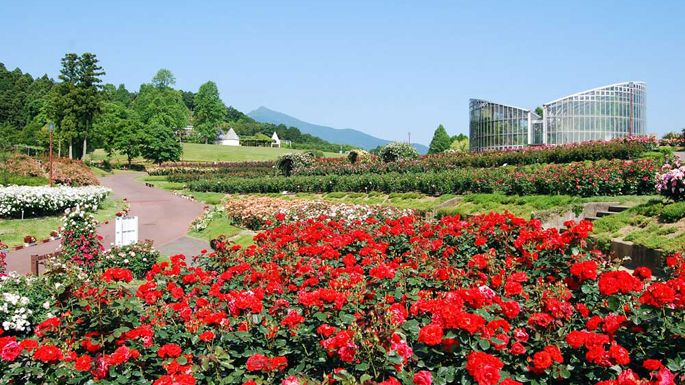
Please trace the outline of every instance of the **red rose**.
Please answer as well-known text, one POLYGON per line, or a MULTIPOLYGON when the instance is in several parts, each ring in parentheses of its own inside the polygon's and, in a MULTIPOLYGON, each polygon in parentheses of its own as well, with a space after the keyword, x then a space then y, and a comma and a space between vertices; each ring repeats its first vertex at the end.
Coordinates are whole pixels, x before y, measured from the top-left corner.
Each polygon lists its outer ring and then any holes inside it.
POLYGON ((432 383, 432 376, 430 372, 425 370, 422 370, 415 374, 413 378, 413 383, 416 385, 431 385, 432 383))
POLYGON ((430 324, 420 329, 418 341, 427 345, 436 345, 441 343, 444 333, 442 327, 436 324, 430 324))
POLYGON ((75 369, 79 371, 89 371, 91 368, 91 364, 92 360, 90 356, 86 354, 83 355, 76 359, 75 364, 75 369))
POLYGON ((593 261, 589 261, 579 262, 572 265, 570 271, 572 275, 578 277, 581 281, 588 280, 596 280, 597 276, 597 264, 593 261))
POLYGON ((63 357, 62 353, 57 347, 49 345, 44 345, 46 346, 41 346, 36 349, 34 353, 34 360, 38 360, 47 363, 55 362, 59 360, 63 357))
POLYGON ((167 357, 171 358, 175 358, 180 356, 181 352, 181 347, 175 344, 166 344, 158 349, 158 353, 159 357, 163 359, 167 357))
POLYGON ((549 353, 545 351, 535 353, 533 358, 534 368, 538 370, 543 370, 549 368, 553 363, 552 357, 549 353))
POLYGON ((626 365, 630 363, 629 352, 624 348, 614 342, 609 350, 609 355, 615 360, 617 364, 622 365, 626 365))
POLYGON ((212 331, 208 331, 199 335, 199 339, 206 342, 214 339, 216 335, 212 331))
POLYGON ((270 364, 270 360, 263 355, 259 354, 254 354, 247 360, 246 365, 248 371, 252 371, 269 370, 270 364))
POLYGON ((652 359, 648 359, 643 362, 643 367, 651 371, 655 371, 663 367, 663 364, 658 360, 652 359))
POLYGON ((503 363, 496 357, 486 353, 474 351, 467 356, 467 361, 466 368, 469 374, 477 381, 479 385, 492 385, 497 384, 501 376, 499 370, 503 368, 503 363))
POLYGON ((585 342, 586 336, 586 332, 582 331, 571 331, 566 337, 566 341, 568 345, 575 349, 577 349, 581 347, 585 342))

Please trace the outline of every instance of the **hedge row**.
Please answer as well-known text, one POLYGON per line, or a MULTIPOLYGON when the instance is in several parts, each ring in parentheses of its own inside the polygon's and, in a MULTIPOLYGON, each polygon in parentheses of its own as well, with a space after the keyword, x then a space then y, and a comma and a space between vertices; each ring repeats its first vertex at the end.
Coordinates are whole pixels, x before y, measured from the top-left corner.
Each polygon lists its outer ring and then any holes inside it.
POLYGON ((425 173, 399 173, 395 172, 380 174, 276 177, 254 178, 220 178, 200 180, 189 183, 189 188, 194 191, 232 193, 275 193, 284 191, 320 193, 341 191, 348 192, 365 192, 376 191, 388 193, 397 192, 419 192, 427 194, 439 194, 490 193, 494 192, 512 195, 559 194, 586 196, 642 195, 655 193, 655 173, 661 165, 653 160, 643 160, 633 161, 613 160, 548 166, 525 172, 521 169, 508 169, 504 168, 486 169, 471 168, 425 173))
POLYGON ((504 165, 525 165, 545 163, 570 163, 575 162, 619 159, 624 160, 637 159, 647 152, 656 148, 657 142, 653 137, 627 137, 606 141, 593 141, 555 146, 541 146, 510 150, 496 150, 477 153, 447 153, 426 156, 419 159, 406 160, 387 163, 377 157, 353 164, 345 159, 325 159, 319 160, 310 166, 293 169, 293 175, 354 175, 397 172, 402 173, 430 172, 471 167, 496 167, 504 165))

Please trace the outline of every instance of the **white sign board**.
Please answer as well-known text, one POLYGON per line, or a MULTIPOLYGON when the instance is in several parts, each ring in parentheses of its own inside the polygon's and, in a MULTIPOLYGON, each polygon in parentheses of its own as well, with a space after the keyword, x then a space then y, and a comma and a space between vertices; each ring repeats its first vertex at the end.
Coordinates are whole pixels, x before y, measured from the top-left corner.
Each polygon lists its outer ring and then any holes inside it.
POLYGON ((117 217, 115 221, 115 246, 124 246, 133 244, 138 242, 138 219, 137 215, 132 217, 117 217))

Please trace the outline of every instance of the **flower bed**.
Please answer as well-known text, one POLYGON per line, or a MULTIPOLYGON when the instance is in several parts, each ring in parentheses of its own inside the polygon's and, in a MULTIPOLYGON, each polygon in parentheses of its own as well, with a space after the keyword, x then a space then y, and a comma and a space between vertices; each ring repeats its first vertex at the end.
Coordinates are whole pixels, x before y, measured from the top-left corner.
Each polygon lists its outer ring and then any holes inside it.
POLYGON ((187 162, 169 163, 165 163, 158 167, 148 169, 149 175, 156 176, 169 176, 169 181, 176 182, 186 182, 209 176, 232 177, 258 177, 266 175, 273 175, 275 172, 275 161, 255 161, 253 162, 230 162, 196 163, 187 162))
POLYGON ((0 275, 0 328, 6 332, 18 335, 31 335, 35 326, 47 318, 52 317, 49 311, 55 299, 48 291, 43 280, 35 276, 22 276, 15 272, 12 272, 8 275, 0 275))
MULTIPOLYGON (((66 158, 53 158, 53 179, 54 183, 72 186, 78 186, 99 185, 97 178, 83 162, 66 158)), ((8 171, 12 174, 24 177, 34 177, 45 176, 49 171, 49 159, 44 157, 39 159, 20 154, 16 154, 11 156, 7 161, 7 165, 8 171)))
POLYGON ((225 205, 225 215, 237 225, 253 229, 260 229, 276 220, 289 222, 294 221, 302 221, 326 216, 334 220, 344 219, 348 221, 365 220, 372 217, 377 219, 396 218, 402 216, 415 214, 416 210, 400 209, 392 206, 335 203, 322 200, 295 199, 291 200, 268 197, 247 196, 239 199, 229 199, 225 205))
POLYGON ((0 187, 0 217, 18 217, 22 216, 22 210, 25 217, 31 216, 48 215, 61 213, 67 208, 76 206, 93 205, 97 206, 105 199, 111 191, 109 188, 97 186, 76 187, 60 186, 55 187, 41 186, 11 186, 7 187, 0 187))
POLYGON ((468 167, 495 167, 505 165, 522 165, 546 163, 568 163, 575 162, 620 159, 625 160, 635 159, 644 153, 655 148, 657 143, 653 137, 629 137, 616 139, 609 141, 593 141, 555 146, 533 146, 520 149, 486 151, 478 153, 473 152, 447 153, 425 156, 418 159, 385 163, 380 157, 369 158, 361 162, 352 163, 343 158, 318 160, 309 166, 294 168, 292 175, 351 175, 389 173, 393 172, 404 173, 430 172, 468 167))
POLYGON ((568 231, 541 230, 539 221, 527 221, 508 215, 493 214, 464 220, 452 216, 431 224, 408 217, 386 222, 372 220, 343 224, 327 220, 280 224, 256 236, 257 247, 219 246, 217 253, 198 260, 202 267, 189 267, 180 256, 172 257, 172 262, 155 265, 147 275, 147 282, 132 292, 125 285, 133 276, 125 269, 108 269, 96 280, 71 280, 62 285, 56 316, 41 323, 30 338, 0 337, 0 378, 22 383, 61 383, 84 384, 97 380, 163 385, 213 383, 234 384, 352 384, 365 383, 418 385, 459 383, 484 385, 549 384, 672 384, 683 380, 682 320, 685 315, 685 259, 679 256, 669 258, 669 277, 654 279, 648 269, 637 269, 633 274, 615 269, 600 253, 588 252, 585 242, 592 223, 567 223, 568 231))
POLYGON ((612 195, 634 195, 653 194, 655 190, 654 174, 660 167, 659 162, 651 160, 625 161, 616 160, 553 165, 527 171, 515 169, 497 168, 492 169, 468 168, 440 172, 371 174, 340 176, 334 175, 322 176, 208 179, 188 183, 192 191, 209 191, 227 193, 275 193, 284 191, 321 193, 338 191, 349 192, 365 192, 376 191, 389 193, 398 192, 420 192, 426 194, 462 194, 472 192, 530 195, 561 194, 583 196, 612 195))

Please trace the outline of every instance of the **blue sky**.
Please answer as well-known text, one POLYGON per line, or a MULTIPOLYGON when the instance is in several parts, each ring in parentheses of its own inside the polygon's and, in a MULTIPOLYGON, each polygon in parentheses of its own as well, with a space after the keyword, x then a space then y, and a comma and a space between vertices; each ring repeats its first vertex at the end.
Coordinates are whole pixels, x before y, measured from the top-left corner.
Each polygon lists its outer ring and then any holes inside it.
POLYGON ((402 140, 410 130, 413 140, 427 144, 441 122, 451 134, 468 133, 468 99, 474 97, 529 108, 578 91, 627 80, 640 80, 648 82, 648 131, 660 134, 685 127, 685 1, 327 1, 234 1, 198 2, 164 1, 4 1, 0 15, 0 60, 10 69, 17 67, 34 75, 58 76, 60 58, 67 52, 95 52, 107 72, 105 82, 126 84, 130 91, 149 81, 159 68, 169 68, 177 77, 177 88, 196 91, 208 79, 217 82, 224 102, 246 113, 262 105, 309 122, 340 128, 355 128, 385 139, 402 140))

